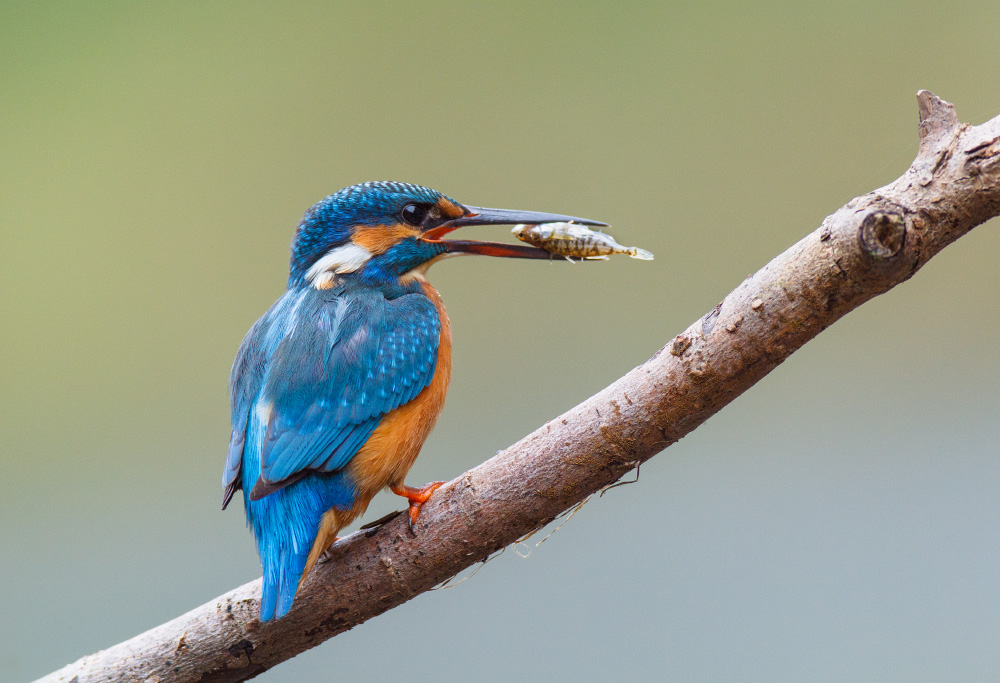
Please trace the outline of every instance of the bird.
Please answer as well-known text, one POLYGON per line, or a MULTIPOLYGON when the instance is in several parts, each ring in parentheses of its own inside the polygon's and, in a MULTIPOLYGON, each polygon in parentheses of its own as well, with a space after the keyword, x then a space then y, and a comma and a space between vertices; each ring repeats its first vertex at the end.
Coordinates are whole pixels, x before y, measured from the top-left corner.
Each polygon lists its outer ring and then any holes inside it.
POLYGON ((352 185, 327 196, 306 211, 294 233, 286 291, 248 331, 233 362, 229 386, 232 432, 222 478, 224 509, 241 489, 247 522, 255 539, 263 573, 259 618, 262 623, 287 614, 304 579, 343 528, 364 513, 371 499, 385 487, 408 500, 409 528, 413 531, 421 506, 444 481, 413 488, 403 482, 443 408, 450 379, 452 343, 449 319, 438 292, 430 285, 425 274, 433 263, 462 254, 549 260, 551 254, 532 246, 483 241, 444 239, 447 234, 463 226, 570 222, 603 227, 601 222, 556 214, 466 206, 435 190, 410 183, 379 181, 352 185))

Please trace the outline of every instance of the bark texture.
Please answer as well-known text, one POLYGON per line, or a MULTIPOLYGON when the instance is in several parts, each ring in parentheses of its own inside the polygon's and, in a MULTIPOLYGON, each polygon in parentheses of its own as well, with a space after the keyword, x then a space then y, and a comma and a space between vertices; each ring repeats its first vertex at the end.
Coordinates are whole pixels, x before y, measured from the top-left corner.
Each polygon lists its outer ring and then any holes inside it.
POLYGON ((980 223, 1000 214, 1000 116, 978 127, 959 123, 952 105, 923 90, 918 94, 920 143, 916 160, 897 181, 847 203, 812 232, 757 272, 651 358, 607 388, 438 490, 422 510, 415 537, 409 534, 403 515, 377 529, 355 533, 336 544, 331 560, 315 568, 286 617, 263 625, 257 620, 260 580, 251 582, 122 644, 83 658, 40 680, 86 683, 102 681, 242 681, 406 601, 535 530, 689 433, 844 314, 911 277, 932 256, 980 223))

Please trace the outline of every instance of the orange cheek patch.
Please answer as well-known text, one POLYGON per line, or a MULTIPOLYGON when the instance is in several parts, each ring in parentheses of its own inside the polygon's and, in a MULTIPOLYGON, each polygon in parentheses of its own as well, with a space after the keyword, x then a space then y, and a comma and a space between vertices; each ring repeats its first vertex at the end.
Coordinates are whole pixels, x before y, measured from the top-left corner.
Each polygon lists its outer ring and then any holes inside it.
POLYGON ((438 200, 437 205, 441 211, 443 216, 449 219, 453 219, 462 217, 466 214, 464 208, 443 197, 438 200))
POLYGON ((381 254, 400 241, 406 238, 420 236, 421 232, 417 229, 399 224, 379 225, 359 227, 354 232, 351 238, 354 243, 362 247, 374 255, 381 254))

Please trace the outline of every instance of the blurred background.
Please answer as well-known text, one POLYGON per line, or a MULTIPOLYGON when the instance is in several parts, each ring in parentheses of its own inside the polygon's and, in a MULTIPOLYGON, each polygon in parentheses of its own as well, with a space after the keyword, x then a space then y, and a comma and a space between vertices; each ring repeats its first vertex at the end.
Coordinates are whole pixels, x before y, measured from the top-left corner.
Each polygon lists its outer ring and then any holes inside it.
MULTIPOLYGON (((305 208, 340 187, 375 178, 423 183, 470 204, 570 213, 609 221, 621 242, 650 249, 657 259, 569 265, 470 258, 444 263, 430 272, 454 323, 454 380, 444 414, 409 478, 411 484, 455 477, 641 363, 738 284, 851 198, 889 182, 905 170, 917 150, 917 90, 923 87, 956 104, 960 120, 979 123, 1000 113, 1000 14, 992 0, 962 2, 728 3, 322 3, 4 3, 0 8, 0 467, 0 681, 29 680, 141 632, 260 575, 240 503, 220 513, 220 476, 229 436, 227 385, 230 363, 246 330, 284 290, 289 240, 305 208)), ((278 667, 258 680, 602 680, 625 675, 640 680, 996 680, 1000 671, 1000 487, 998 223, 994 221, 949 247, 910 281, 839 322, 693 434, 643 466, 639 482, 592 501, 543 545, 505 552, 464 584, 424 595, 278 667)), ((378 497, 365 520, 402 506, 398 498, 378 497)), ((505 228, 474 228, 468 237, 510 239, 505 228)))

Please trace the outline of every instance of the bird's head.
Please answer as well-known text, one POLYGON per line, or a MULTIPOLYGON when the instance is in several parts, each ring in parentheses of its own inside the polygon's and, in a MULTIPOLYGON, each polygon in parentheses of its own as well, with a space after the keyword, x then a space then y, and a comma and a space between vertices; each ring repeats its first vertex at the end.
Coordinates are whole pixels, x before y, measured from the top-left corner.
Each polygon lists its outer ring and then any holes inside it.
POLYGON ((292 243, 289 286, 329 287, 339 277, 357 278, 374 284, 398 281, 410 274, 421 273, 435 261, 452 255, 471 254, 516 258, 551 258, 548 252, 524 245, 442 239, 446 234, 462 226, 475 225, 531 224, 570 221, 586 225, 605 226, 600 222, 554 214, 465 206, 430 188, 399 182, 369 182, 342 189, 311 207, 300 222, 292 243))

